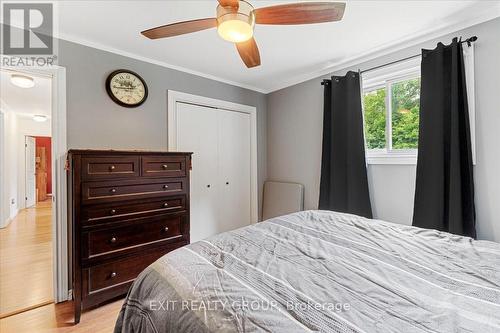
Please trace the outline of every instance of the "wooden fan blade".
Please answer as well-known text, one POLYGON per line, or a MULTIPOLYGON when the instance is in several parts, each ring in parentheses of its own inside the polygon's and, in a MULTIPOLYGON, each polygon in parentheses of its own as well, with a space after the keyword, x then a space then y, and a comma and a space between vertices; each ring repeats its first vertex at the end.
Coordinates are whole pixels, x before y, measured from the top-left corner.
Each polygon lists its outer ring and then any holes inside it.
POLYGON ((149 29, 141 32, 144 36, 151 39, 155 39, 175 36, 190 33, 207 29, 212 28, 217 26, 217 22, 215 18, 208 18, 204 19, 193 20, 175 23, 161 26, 149 29))
POLYGON ((261 64, 259 51, 256 42, 253 37, 247 41, 239 43, 236 43, 236 46, 241 58, 247 67, 250 68, 258 66, 261 64))
POLYGON ((231 6, 232 7, 239 7, 239 0, 218 0, 219 4, 223 7, 231 6))
POLYGON ((345 8, 345 3, 337 2, 306 2, 304 3, 286 4, 255 9, 255 13, 256 23, 261 24, 291 25, 298 24, 306 24, 328 22, 341 20, 343 16, 345 8))

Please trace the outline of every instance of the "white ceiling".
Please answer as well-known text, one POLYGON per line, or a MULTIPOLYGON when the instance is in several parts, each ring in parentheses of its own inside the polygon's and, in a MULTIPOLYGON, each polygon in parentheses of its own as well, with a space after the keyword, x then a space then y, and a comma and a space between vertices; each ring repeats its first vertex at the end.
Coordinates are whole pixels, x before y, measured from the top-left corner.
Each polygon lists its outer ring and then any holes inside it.
POLYGON ((50 118, 51 112, 51 79, 43 77, 34 77, 35 82, 35 86, 31 88, 21 88, 13 85, 10 80, 10 76, 14 72, 2 70, 0 72, 0 104, 2 109, 21 115, 27 116, 38 115, 45 115, 50 118))
MULTIPOLYGON (((217 2, 213 0, 197 1, 69 1, 59 2, 59 33, 62 38, 142 59, 264 92, 269 92, 322 74, 351 60, 365 56, 373 52, 405 45, 419 37, 428 38, 436 33, 447 33, 500 15, 500 1, 348 1, 344 18, 339 22, 297 26, 283 26, 257 25, 255 35, 261 54, 262 66, 248 70, 240 59, 234 45, 219 38, 215 29, 159 40, 150 40, 139 34, 142 30, 164 24, 199 18, 214 17, 217 2)), ((254 7, 262 7, 294 1, 252 1, 254 7)))

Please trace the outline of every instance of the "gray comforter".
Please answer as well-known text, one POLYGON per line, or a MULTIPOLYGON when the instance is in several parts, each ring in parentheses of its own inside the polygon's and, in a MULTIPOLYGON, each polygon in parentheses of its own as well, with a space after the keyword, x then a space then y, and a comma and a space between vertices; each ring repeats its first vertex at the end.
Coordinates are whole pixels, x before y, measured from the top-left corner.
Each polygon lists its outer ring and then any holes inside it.
POLYGON ((500 244, 462 237, 440 232, 367 219, 352 215, 323 211, 306 211, 273 219, 212 237, 169 253, 144 270, 131 287, 116 324, 115 332, 306 332, 310 331, 327 332, 500 332, 500 244))

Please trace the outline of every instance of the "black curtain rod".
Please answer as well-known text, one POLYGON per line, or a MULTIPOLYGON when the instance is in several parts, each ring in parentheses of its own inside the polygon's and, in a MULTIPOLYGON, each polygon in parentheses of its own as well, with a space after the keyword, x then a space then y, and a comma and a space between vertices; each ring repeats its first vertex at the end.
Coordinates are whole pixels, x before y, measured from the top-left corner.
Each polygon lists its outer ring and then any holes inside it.
MULTIPOLYGON (((415 58, 421 56, 421 54, 418 54, 394 61, 377 66, 361 71, 360 72, 361 74, 370 71, 384 67, 401 62, 415 58)), ((470 47, 473 42, 477 41, 478 37, 477 36, 473 36, 463 41, 460 42, 462 43, 466 43, 470 47)), ((320 85, 324 85, 325 83, 331 81, 328 79, 323 79, 323 80, 320 85)))

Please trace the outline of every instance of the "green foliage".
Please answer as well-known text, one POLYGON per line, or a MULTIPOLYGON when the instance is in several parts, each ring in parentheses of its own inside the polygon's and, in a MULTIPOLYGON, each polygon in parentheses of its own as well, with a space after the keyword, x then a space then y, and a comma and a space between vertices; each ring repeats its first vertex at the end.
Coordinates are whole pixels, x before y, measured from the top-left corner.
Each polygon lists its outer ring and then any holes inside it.
MULTIPOLYGON (((391 86, 392 120, 392 149, 416 149, 418 145, 419 117, 420 87, 420 78, 398 82, 391 86)), ((386 147, 386 131, 385 127, 386 107, 386 89, 382 88, 366 93, 364 97, 365 127, 367 146, 370 149, 378 149, 386 147)))
POLYGON ((420 78, 411 80, 399 82, 392 85, 392 141, 393 149, 416 149, 418 146, 419 120, 420 94, 420 78))
POLYGON ((364 117, 365 125, 365 133, 368 149, 374 149, 385 148, 386 143, 385 134, 385 124, 386 110, 385 106, 386 90, 385 88, 376 90, 366 93, 364 97, 364 107, 365 113, 364 117))

